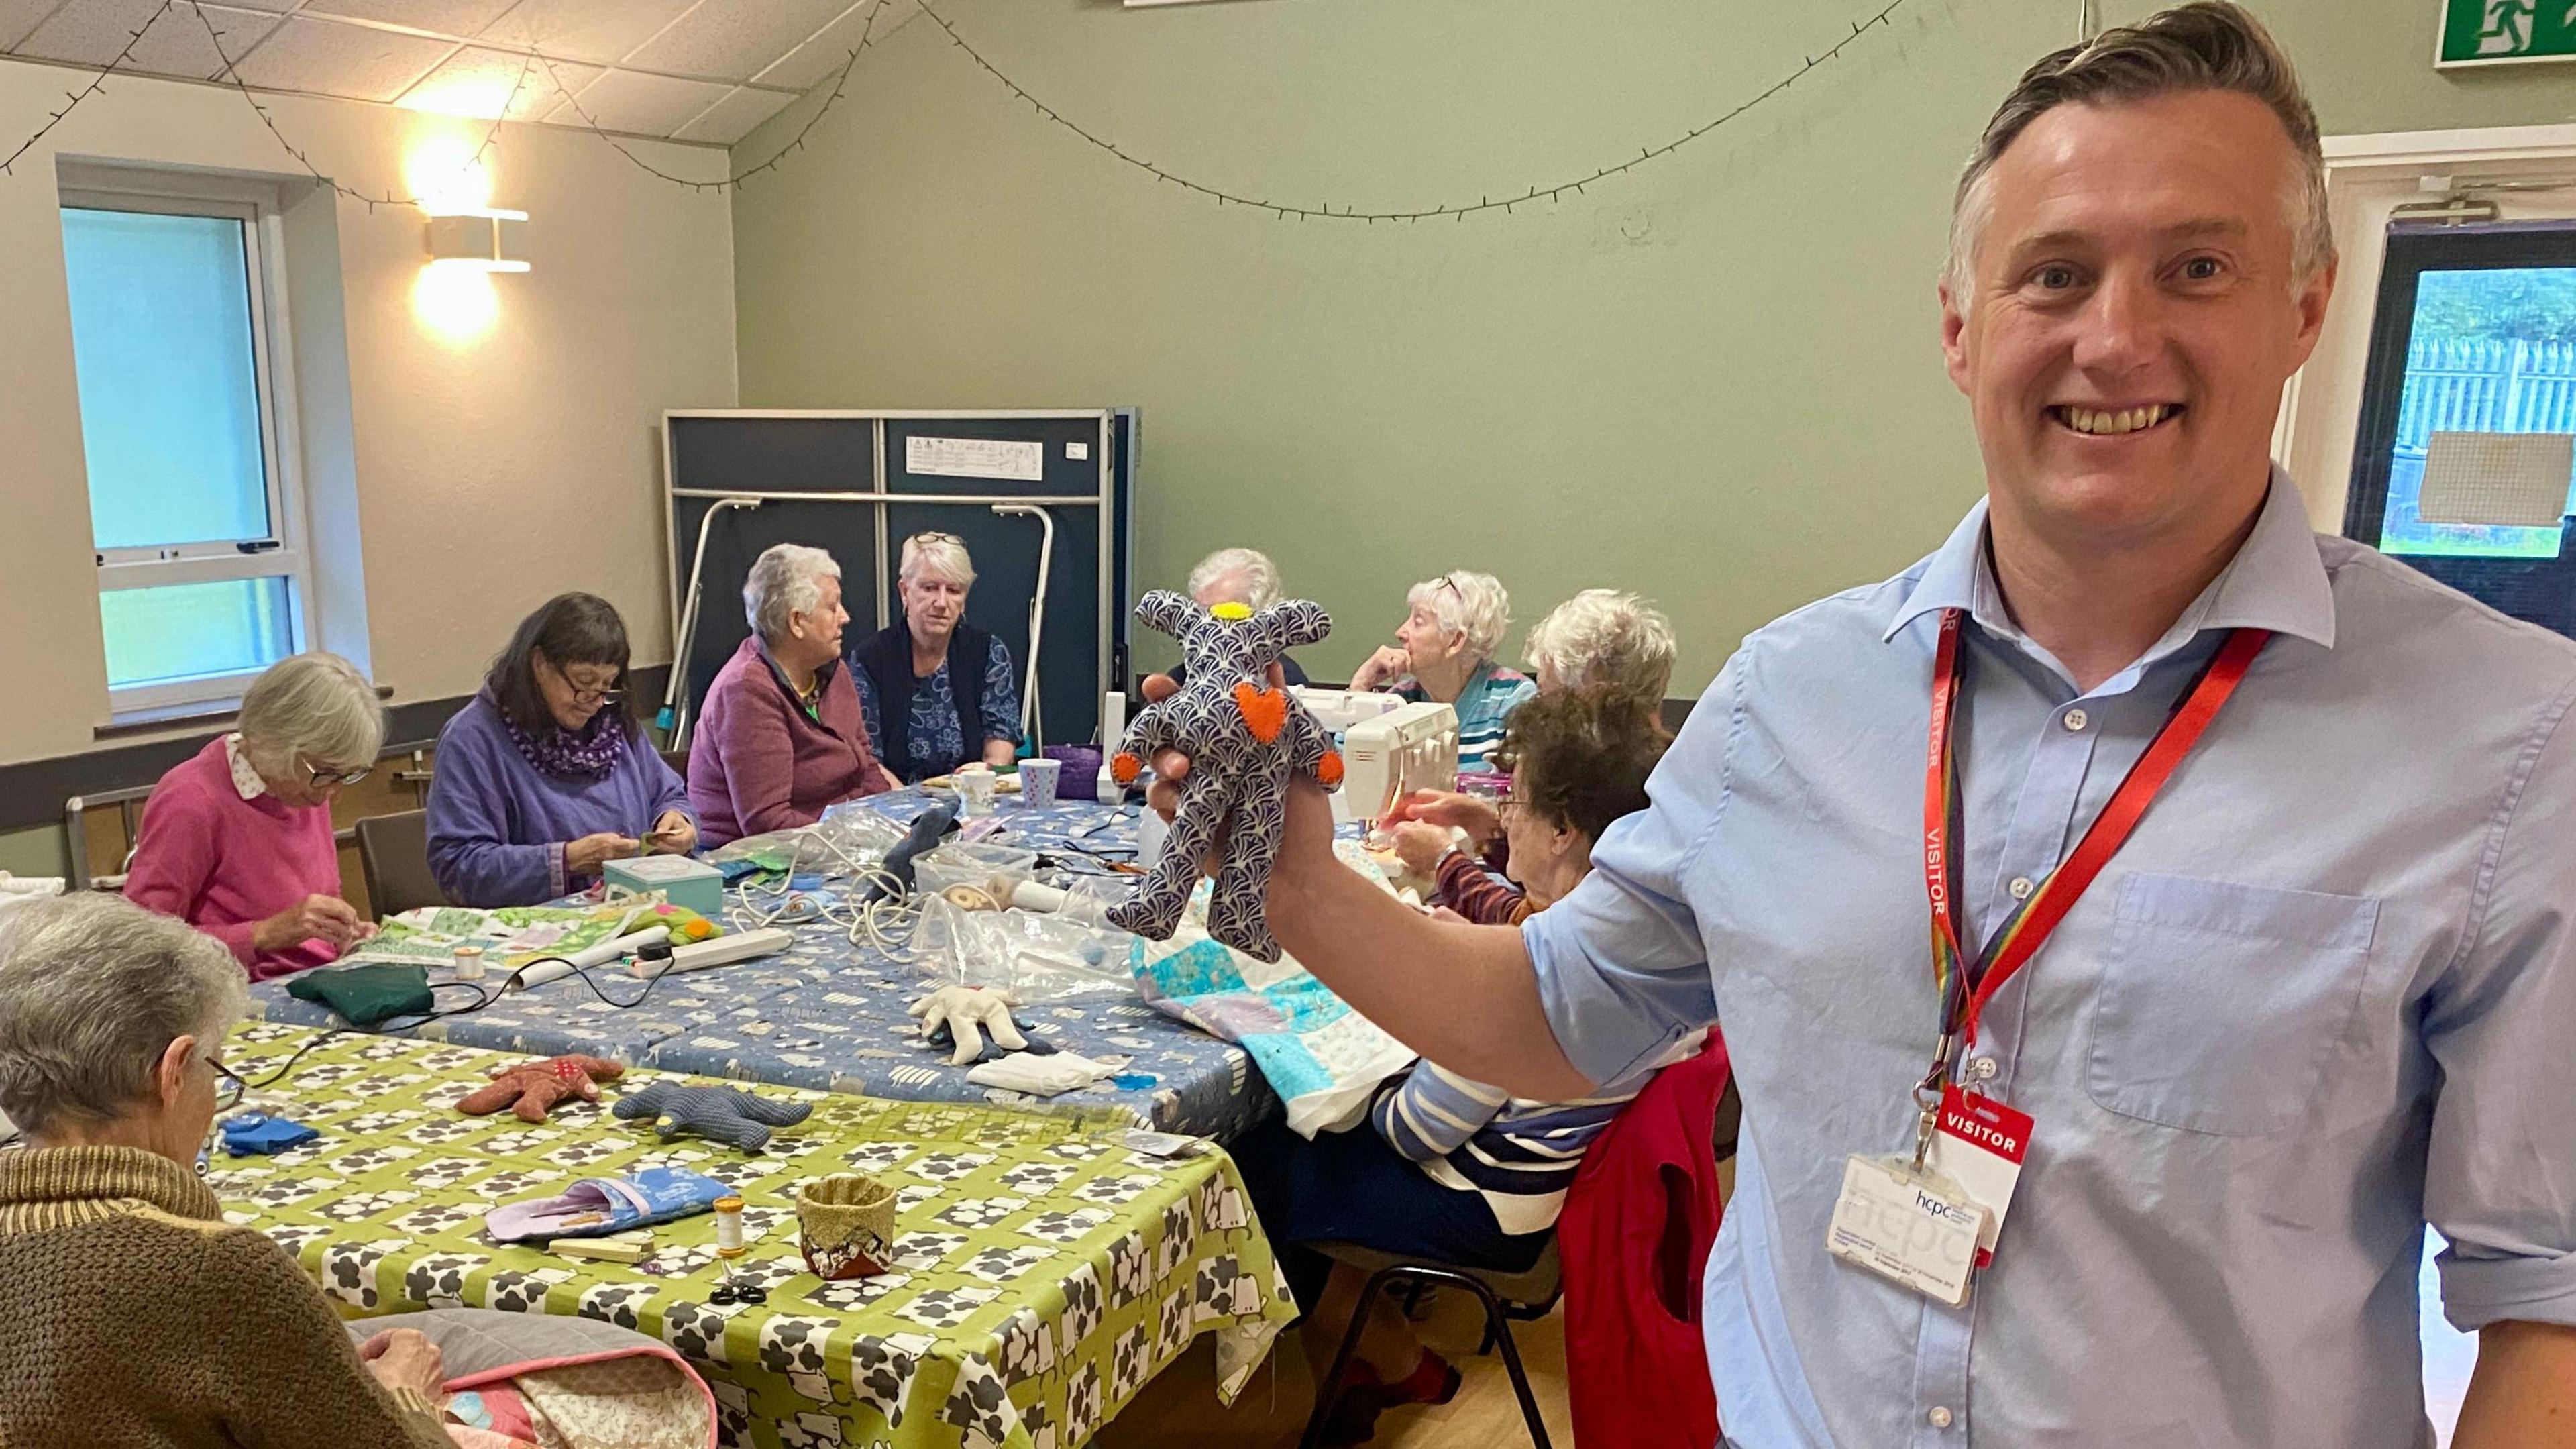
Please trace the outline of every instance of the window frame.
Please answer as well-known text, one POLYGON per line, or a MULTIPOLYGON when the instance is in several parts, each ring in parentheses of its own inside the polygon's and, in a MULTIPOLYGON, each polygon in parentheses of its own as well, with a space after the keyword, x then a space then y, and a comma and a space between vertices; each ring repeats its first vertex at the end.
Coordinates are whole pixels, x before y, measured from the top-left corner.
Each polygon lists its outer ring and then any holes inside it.
MULTIPOLYGON (((229 219, 242 222, 256 398, 270 530, 263 538, 92 550, 100 593, 186 584, 284 578, 289 593, 290 653, 310 648, 317 626, 300 438, 291 379, 295 376, 284 264, 283 197, 276 185, 249 179, 65 165, 59 188, 58 210, 99 210, 229 219)), ((112 718, 236 701, 260 671, 250 669, 108 688, 112 718)))
MULTIPOLYGON (((2385 241, 2362 372, 2362 392, 2341 530, 2344 537, 2381 548, 2395 443, 2418 302, 2419 278, 2428 271, 2457 272, 2528 268, 2567 269, 2576 266, 2576 219, 2525 218, 2463 225, 2410 223, 2391 227, 2385 241)), ((2398 557, 2483 557, 2479 555, 2408 555, 2398 557)))
POLYGON ((2401 204, 2440 199, 2442 182, 2495 204, 2502 222, 2519 223, 2576 218, 2576 125, 2554 124, 2431 131, 2332 135, 2321 138, 2329 207, 2340 259, 2337 288, 2313 353, 2284 389, 2272 450, 2300 485, 2312 527, 2321 533, 2341 534, 2351 509, 2362 394, 2392 212, 2401 204))

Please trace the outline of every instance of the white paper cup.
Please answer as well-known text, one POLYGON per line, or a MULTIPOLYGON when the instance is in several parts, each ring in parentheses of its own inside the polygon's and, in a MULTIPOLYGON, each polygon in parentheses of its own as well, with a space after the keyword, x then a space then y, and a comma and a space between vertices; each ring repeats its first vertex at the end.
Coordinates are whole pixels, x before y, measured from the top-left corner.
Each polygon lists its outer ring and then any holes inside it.
POLYGON ((961 814, 965 818, 978 818, 992 814, 998 777, 987 768, 975 767, 958 770, 954 777, 962 802, 961 814))
POLYGON ((1022 761, 1018 770, 1023 804, 1033 808, 1046 808, 1057 804, 1062 763, 1052 758, 1031 758, 1022 761))

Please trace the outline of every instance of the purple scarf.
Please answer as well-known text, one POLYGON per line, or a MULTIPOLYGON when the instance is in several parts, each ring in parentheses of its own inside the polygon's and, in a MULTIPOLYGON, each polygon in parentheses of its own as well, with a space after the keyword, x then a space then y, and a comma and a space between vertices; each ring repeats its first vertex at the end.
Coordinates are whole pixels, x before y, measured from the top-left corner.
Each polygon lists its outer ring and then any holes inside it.
POLYGON ((579 733, 554 726, 541 738, 532 736, 504 711, 496 708, 516 749, 540 772, 557 777, 594 780, 605 779, 623 761, 629 742, 622 715, 613 707, 603 707, 579 733))

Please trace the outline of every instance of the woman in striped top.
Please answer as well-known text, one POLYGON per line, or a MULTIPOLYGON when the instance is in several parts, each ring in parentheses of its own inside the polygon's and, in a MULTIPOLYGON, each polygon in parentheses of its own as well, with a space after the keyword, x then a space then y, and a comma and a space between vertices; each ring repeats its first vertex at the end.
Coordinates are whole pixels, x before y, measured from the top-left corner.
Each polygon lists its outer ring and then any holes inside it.
POLYGON ((1491 768, 1490 752, 1500 743, 1511 715, 1538 691, 1525 675, 1499 665, 1493 658, 1509 626, 1509 598, 1501 583, 1489 574, 1460 570, 1414 585, 1408 594, 1409 613, 1397 632, 1397 645, 1378 648, 1352 677, 1353 691, 1386 690, 1415 702, 1431 701, 1451 704, 1459 716, 1459 769, 1481 773, 1491 768))
MULTIPOLYGON (((1322 1366, 1346 1327, 1362 1280, 1304 1245, 1341 1240, 1405 1255, 1508 1272, 1524 1271, 1539 1259, 1585 1149, 1652 1076, 1651 1070, 1577 1102, 1523 1100, 1423 1060, 1379 1089, 1364 1127, 1304 1140, 1276 1122, 1254 1132, 1233 1151, 1305 1316, 1310 1361, 1322 1366)), ((1501 810, 1514 879, 1526 894, 1511 903, 1521 917, 1555 902, 1589 871, 1592 841, 1616 818, 1646 808, 1645 784, 1668 738, 1615 692, 1595 688, 1544 695, 1516 714, 1499 756, 1513 772, 1513 790, 1501 810)), ((1459 1382, 1455 1369, 1420 1345, 1403 1316, 1382 1298, 1375 1304, 1331 1422, 1333 1443, 1357 1443, 1369 1437, 1377 1412, 1397 1404, 1447 1402, 1459 1382)))

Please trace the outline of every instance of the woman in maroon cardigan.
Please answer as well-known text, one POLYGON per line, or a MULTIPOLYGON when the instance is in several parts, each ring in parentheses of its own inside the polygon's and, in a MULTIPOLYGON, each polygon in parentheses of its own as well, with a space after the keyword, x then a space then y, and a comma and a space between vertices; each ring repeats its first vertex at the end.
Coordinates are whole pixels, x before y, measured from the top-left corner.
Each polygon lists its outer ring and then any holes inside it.
POLYGON ((841 639, 849 617, 842 606, 839 567, 824 550, 780 543, 756 559, 744 586, 745 610, 755 629, 710 684, 691 745, 687 791, 702 823, 701 843, 712 847, 745 836, 814 824, 835 803, 895 788, 871 749, 857 693, 841 660, 841 639))

